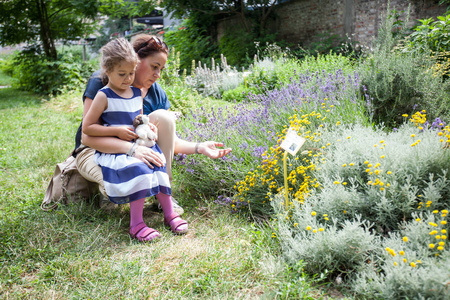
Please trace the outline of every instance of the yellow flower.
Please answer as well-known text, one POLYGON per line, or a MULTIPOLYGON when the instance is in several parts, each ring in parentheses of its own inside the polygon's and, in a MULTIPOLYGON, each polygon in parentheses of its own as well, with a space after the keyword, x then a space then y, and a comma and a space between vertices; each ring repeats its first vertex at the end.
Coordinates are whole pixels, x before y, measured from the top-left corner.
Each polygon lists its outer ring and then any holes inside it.
POLYGON ((429 244, 429 248, 433 249, 435 246, 435 244, 431 243, 429 244))
POLYGON ((404 236, 406 237, 403 237, 403 241, 406 242, 408 242, 408 237, 404 236))
POLYGON ((381 159, 385 158, 385 155, 383 155, 379 158, 383 158, 381 159))
POLYGON ((406 257, 405 259, 404 257, 403 262, 405 262, 406 264, 407 260, 406 257))
POLYGON ((317 231, 317 229, 315 229, 314 228, 313 233, 316 233, 317 231))
POLYGON ((398 265, 397 262, 394 262, 394 266, 397 266, 398 265))
POLYGON ((368 164, 370 162, 366 161, 365 160, 364 164, 368 164))
POLYGON ((420 222, 421 219, 420 218, 416 218, 416 221, 419 222, 420 222))
POLYGON ((319 228, 320 233, 321 232, 325 230, 323 228, 319 228))
POLYGON ((311 213, 312 216, 316 216, 316 212, 314 211, 312 212, 311 213))
POLYGON ((433 213, 436 214, 440 211, 437 210, 434 210, 433 213))
POLYGON ((403 251, 399 251, 400 256, 401 255, 404 255, 406 253, 403 251))
POLYGON ((353 166, 354 164, 355 163, 350 163, 349 166, 353 166))
POLYGON ((413 262, 410 263, 411 267, 416 267, 416 264, 413 262))
POLYGON ((388 171, 387 174, 389 175, 393 172, 390 171, 388 171))
POLYGON ((440 222, 442 225, 446 225, 447 223, 448 222, 444 220, 440 222))
POLYGON ((340 182, 338 181, 334 181, 335 186, 336 185, 340 184, 340 182))
POLYGON ((444 246, 445 244, 445 242, 439 242, 440 247, 441 246, 444 246))
POLYGON ((440 246, 436 248, 441 251, 444 250, 444 247, 440 246))
POLYGON ((341 165, 344 167, 345 167, 348 165, 346 164, 341 165))
POLYGON ((311 230, 311 226, 307 226, 306 229, 306 230, 310 231, 308 230, 311 230))
POLYGON ((298 227, 298 223, 294 223, 294 227, 298 227))
POLYGON ((446 232, 447 234, 447 230, 443 229, 442 228, 441 233, 445 234, 446 232))
POLYGON ((415 134, 411 134, 411 137, 415 137, 415 134))

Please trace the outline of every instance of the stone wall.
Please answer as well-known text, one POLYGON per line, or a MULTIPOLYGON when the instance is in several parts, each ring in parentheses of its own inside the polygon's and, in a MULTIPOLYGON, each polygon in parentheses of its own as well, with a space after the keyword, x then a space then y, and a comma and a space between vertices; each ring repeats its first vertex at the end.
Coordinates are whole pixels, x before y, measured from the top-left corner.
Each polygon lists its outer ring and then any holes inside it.
MULTIPOLYGON (((366 45, 370 45, 371 41, 377 36, 381 22, 387 11, 388 0, 288 0, 277 6, 275 22, 271 26, 278 34, 278 38, 294 44, 306 45, 319 39, 319 35, 329 35, 336 34, 342 37, 348 36, 352 39, 366 45)), ((422 19, 439 16, 445 13, 446 5, 438 6, 439 0, 390 0, 390 9, 395 9, 405 15, 409 5, 410 9, 410 25, 414 25, 415 19, 422 19)), ((228 26, 244 27, 241 20, 230 18, 219 22, 217 29, 219 38, 228 26)))

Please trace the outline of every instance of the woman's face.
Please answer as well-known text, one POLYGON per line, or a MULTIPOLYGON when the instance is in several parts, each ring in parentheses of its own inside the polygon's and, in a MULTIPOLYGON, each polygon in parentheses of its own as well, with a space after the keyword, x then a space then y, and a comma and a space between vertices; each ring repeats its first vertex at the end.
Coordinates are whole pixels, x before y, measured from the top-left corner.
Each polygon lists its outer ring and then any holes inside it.
POLYGON ((153 83, 161 77, 161 72, 164 68, 167 61, 167 54, 162 52, 159 52, 140 60, 137 67, 134 80, 133 85, 138 88, 150 88, 153 83))

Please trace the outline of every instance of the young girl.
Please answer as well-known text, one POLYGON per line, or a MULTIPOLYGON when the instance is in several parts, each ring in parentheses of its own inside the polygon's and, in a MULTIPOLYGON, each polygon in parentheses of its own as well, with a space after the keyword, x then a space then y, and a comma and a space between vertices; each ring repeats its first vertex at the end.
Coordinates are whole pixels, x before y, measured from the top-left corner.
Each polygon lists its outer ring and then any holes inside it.
MULTIPOLYGON (((143 210, 145 198, 155 195, 159 201, 164 213, 164 223, 169 226, 174 233, 179 234, 186 233, 188 228, 187 222, 181 219, 179 215, 174 213, 170 196, 171 192, 170 182, 165 166, 147 165, 143 161, 133 157, 135 145, 133 145, 127 154, 112 154, 97 152, 94 158, 95 162, 101 167, 103 175, 104 185, 110 201, 117 204, 130 203, 130 235, 140 241, 150 241, 161 236, 159 232, 147 226, 143 220, 143 210)), ((98 92, 82 124, 83 133, 90 136, 113 136, 130 142, 138 137, 133 130, 133 121, 136 116, 141 113, 142 105, 141 91, 137 88, 130 86, 134 79, 138 58, 130 43, 122 38, 111 41, 102 48, 102 56, 101 65, 103 73, 107 76, 108 84, 98 92), (99 124, 100 119, 103 125, 99 124)), ((165 161, 159 146, 155 145, 151 148, 161 156, 161 161, 165 161)), ((156 126, 152 125, 152 129, 156 131, 156 126)))

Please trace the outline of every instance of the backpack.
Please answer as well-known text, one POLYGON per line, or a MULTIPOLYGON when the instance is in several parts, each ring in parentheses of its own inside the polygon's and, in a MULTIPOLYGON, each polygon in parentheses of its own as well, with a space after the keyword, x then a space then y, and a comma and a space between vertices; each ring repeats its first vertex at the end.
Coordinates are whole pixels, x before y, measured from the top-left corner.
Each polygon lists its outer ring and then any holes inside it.
POLYGON ((81 201, 87 199, 95 193, 98 189, 98 185, 85 179, 78 171, 76 164, 76 158, 71 154, 65 161, 57 164, 53 175, 48 186, 43 200, 41 204, 41 209, 45 211, 49 211, 57 208, 60 203, 67 204, 81 201))

